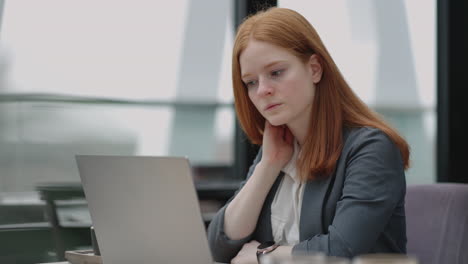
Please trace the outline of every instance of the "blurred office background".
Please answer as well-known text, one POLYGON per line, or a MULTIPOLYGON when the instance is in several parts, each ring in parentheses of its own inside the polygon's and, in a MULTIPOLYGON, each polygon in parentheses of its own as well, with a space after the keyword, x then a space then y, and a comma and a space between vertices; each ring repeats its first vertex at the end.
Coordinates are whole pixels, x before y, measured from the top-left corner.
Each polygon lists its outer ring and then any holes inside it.
MULTIPOLYGON (((265 5, 275 5, 299 11, 314 25, 347 80, 360 97, 403 134, 411 146, 412 167, 407 172, 407 184, 434 183, 440 180, 436 147, 438 140, 438 83, 437 54, 438 4, 436 0, 413 1, 407 0, 378 1, 370 0, 323 1, 319 0, 254 1, 216 0, 138 1, 63 1, 57 0, 23 1, 0 1, 0 231, 39 230, 39 237, 51 242, 35 254, 45 260, 56 260, 58 256, 43 191, 70 186, 74 191, 79 178, 74 156, 79 154, 144 155, 165 155, 188 156, 194 168, 194 177, 200 188, 208 191, 225 190, 227 196, 242 178, 252 154, 236 123, 231 86, 231 52, 236 26, 249 11, 265 5)), ((91 224, 83 198, 72 196, 58 210, 58 223, 69 237, 84 231, 91 224)), ((13 262, 16 255, 14 247, 8 252, 1 246, 10 242, 0 237, 0 263, 29 263, 30 259, 13 262)), ((88 243, 87 238, 70 242, 68 248, 88 243)), ((21 242, 20 235, 11 236, 21 242)))

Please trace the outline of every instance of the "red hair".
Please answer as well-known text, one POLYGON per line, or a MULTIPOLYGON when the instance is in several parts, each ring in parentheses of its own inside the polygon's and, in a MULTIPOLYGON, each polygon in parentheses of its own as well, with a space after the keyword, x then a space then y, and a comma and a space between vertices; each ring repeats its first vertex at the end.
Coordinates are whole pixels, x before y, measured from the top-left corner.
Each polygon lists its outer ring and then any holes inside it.
POLYGON ((358 97, 347 84, 314 28, 303 16, 293 10, 282 8, 272 8, 262 11, 248 18, 239 26, 234 45, 232 61, 232 74, 236 113, 241 126, 247 136, 253 144, 262 144, 265 120, 250 100, 245 86, 241 78, 241 73, 239 57, 251 39, 267 42, 287 50, 306 64, 311 55, 317 54, 323 70, 322 78, 316 86, 309 135, 315 135, 312 137, 307 137, 302 146, 302 152, 297 162, 298 170, 303 180, 330 175, 333 171, 342 151, 343 143, 342 135, 344 126, 351 127, 362 127, 366 126, 380 129, 393 141, 400 150, 405 169, 409 168, 409 145, 398 133, 364 103, 358 97))

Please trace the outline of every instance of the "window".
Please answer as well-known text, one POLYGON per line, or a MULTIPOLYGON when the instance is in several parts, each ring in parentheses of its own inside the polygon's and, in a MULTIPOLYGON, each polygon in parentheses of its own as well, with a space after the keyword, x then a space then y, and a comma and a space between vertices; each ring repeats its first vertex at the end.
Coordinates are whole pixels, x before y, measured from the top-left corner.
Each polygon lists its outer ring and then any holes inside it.
POLYGON ((14 1, 5 2, 3 10, 0 53, 2 58, 0 98, 0 170, 0 192, 32 191, 37 183, 79 181, 74 154, 163 155, 188 156, 194 166, 231 166, 233 162, 234 119, 230 75, 230 59, 234 32, 231 1, 167 1, 163 3, 155 1, 93 1, 65 2, 58 0, 46 0, 36 2, 14 1))
POLYGON ((361 1, 357 3, 351 0, 343 1, 305 1, 296 0, 292 1, 278 1, 278 6, 297 10, 307 18, 316 29, 347 81, 360 98, 378 112, 406 138, 411 147, 411 157, 412 166, 407 172, 407 183, 431 183, 436 181, 435 156, 436 103, 435 43, 436 21, 436 1, 424 1, 423 7, 421 1, 361 1))

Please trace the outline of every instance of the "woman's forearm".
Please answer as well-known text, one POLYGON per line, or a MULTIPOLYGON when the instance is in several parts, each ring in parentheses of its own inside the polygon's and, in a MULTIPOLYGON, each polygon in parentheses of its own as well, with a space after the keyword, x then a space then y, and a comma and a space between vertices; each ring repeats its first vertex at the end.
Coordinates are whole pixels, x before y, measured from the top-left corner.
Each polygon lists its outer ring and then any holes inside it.
POLYGON ((261 162, 257 164, 257 165, 252 175, 241 190, 231 202, 226 209, 224 221, 224 227, 226 235, 232 240, 236 240, 244 238, 253 232, 256 226, 260 212, 266 197, 277 177, 280 171, 271 166, 267 166, 261 162))

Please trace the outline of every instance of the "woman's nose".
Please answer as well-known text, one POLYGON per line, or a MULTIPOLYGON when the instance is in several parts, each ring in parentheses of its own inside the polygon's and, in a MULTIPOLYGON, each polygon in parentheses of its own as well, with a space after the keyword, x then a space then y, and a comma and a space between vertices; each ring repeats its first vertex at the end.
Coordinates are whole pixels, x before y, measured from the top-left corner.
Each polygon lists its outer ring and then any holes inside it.
POLYGON ((274 89, 270 82, 269 82, 265 80, 259 80, 259 82, 257 92, 259 96, 264 96, 273 94, 274 89))

